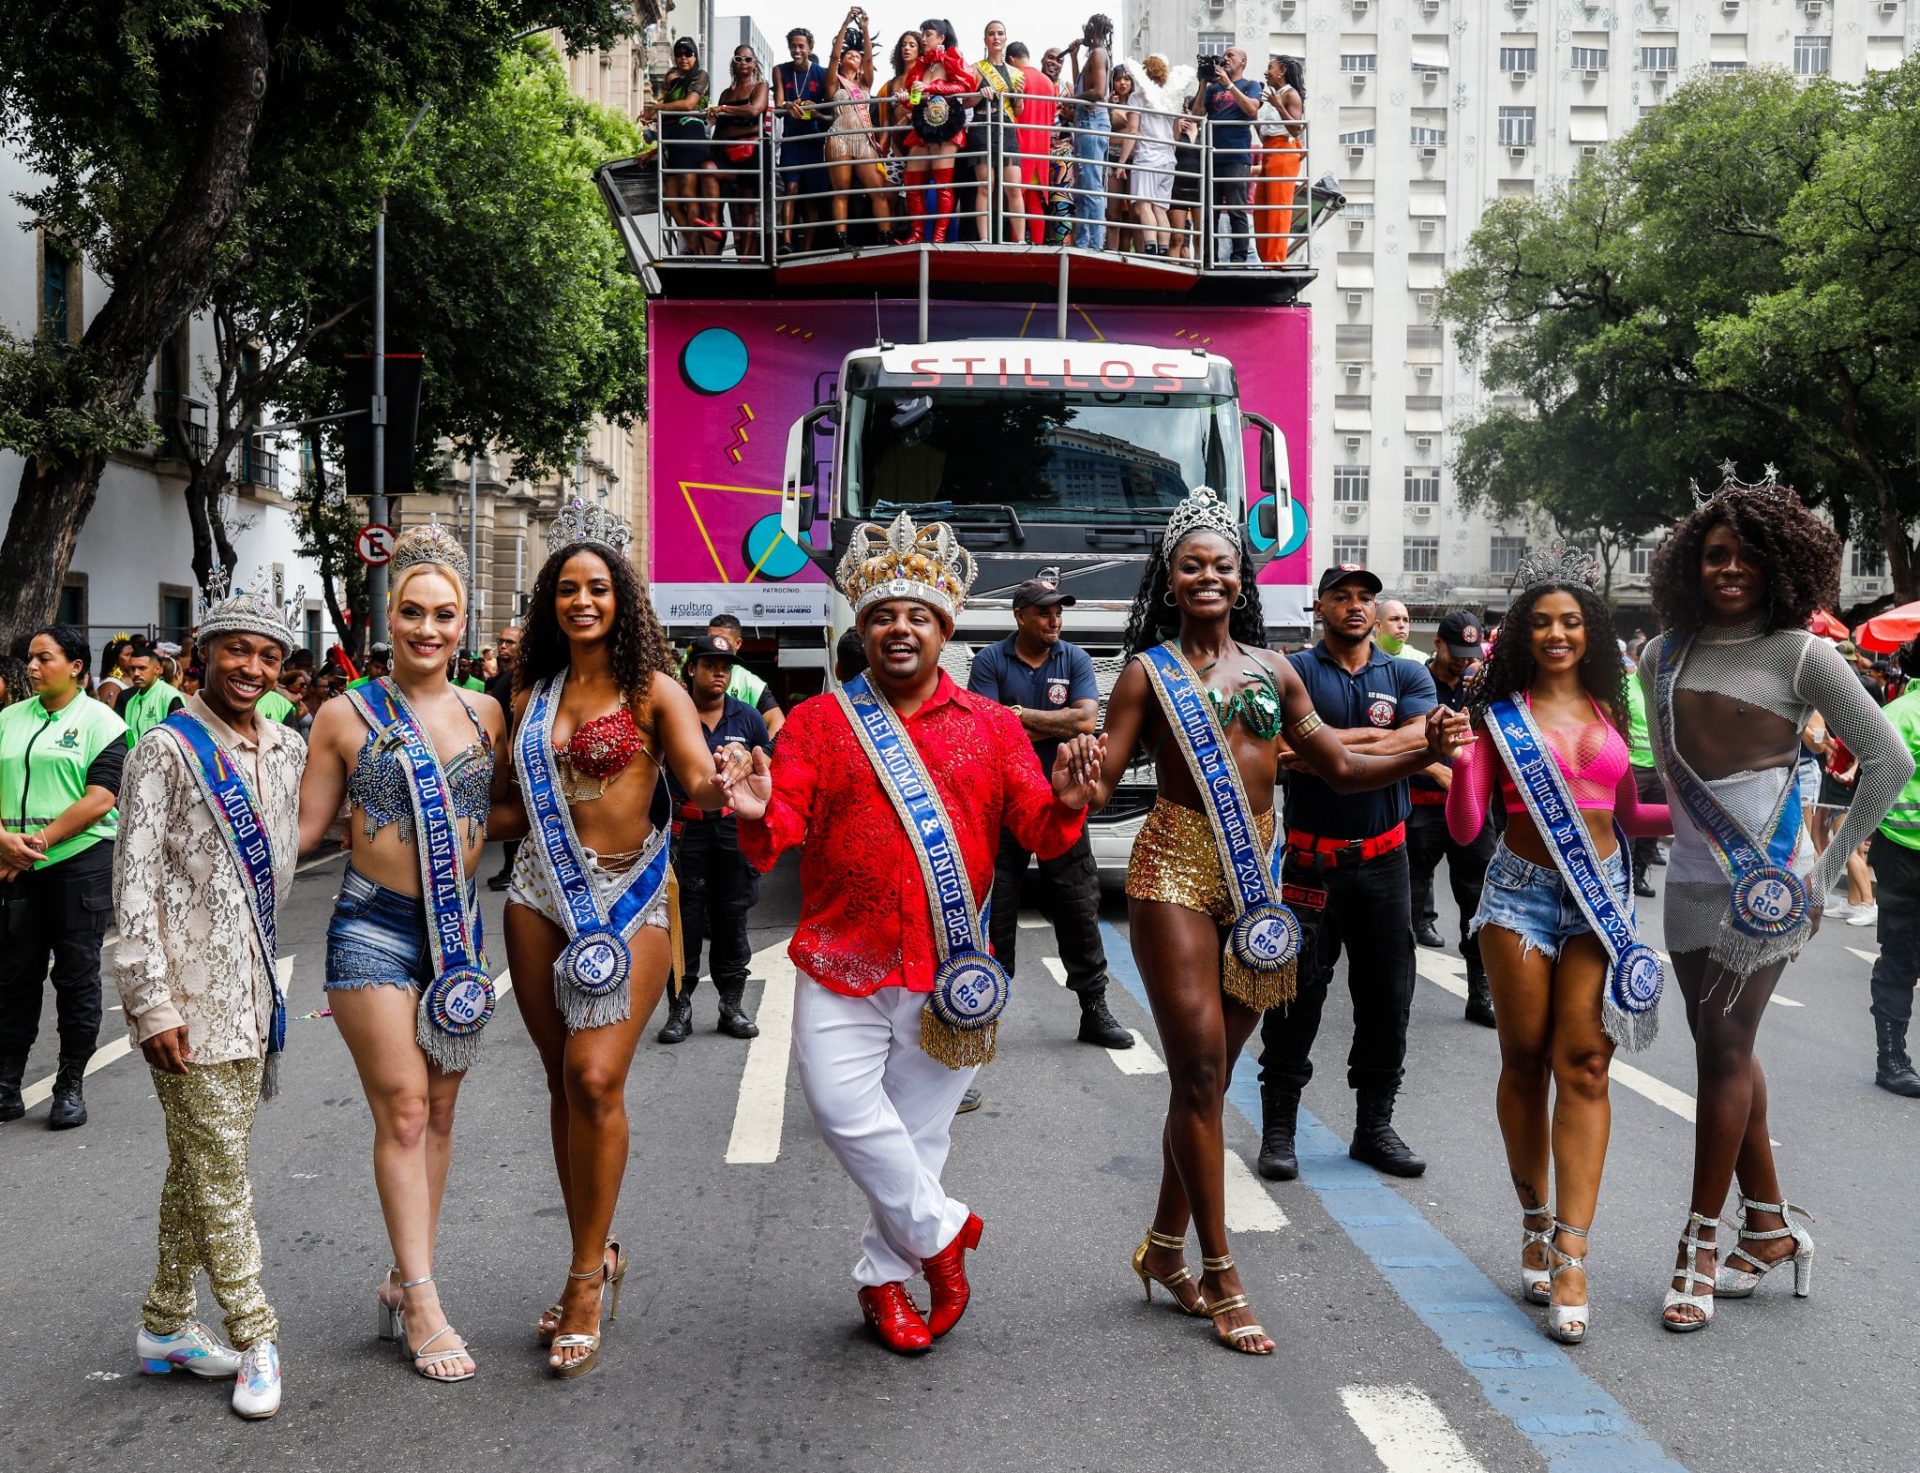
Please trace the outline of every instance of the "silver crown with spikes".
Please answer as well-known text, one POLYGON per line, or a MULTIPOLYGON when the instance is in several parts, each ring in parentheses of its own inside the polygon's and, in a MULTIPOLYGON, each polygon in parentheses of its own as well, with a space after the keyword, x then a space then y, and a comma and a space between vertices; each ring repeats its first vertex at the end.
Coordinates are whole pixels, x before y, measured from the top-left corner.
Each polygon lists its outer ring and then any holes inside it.
POLYGON ((470 572, 468 560, 457 536, 441 525, 435 516, 428 524, 407 529, 395 539, 390 565, 396 584, 400 573, 410 567, 424 563, 443 567, 455 575, 464 588, 469 582, 470 572))
POLYGON ((577 496, 570 499, 550 524, 545 535, 549 555, 565 547, 583 543, 603 548, 627 557, 634 536, 626 522, 601 506, 587 504, 577 496))
POLYGON ((1690 479, 1689 487, 1696 511, 1702 509, 1718 500, 1735 493, 1755 493, 1783 499, 1795 497, 1795 492, 1779 483, 1777 466, 1770 462, 1764 466, 1762 479, 1751 483, 1740 480, 1735 463, 1729 458, 1718 466, 1723 478, 1721 486, 1711 493, 1703 492, 1696 481, 1690 479))
POLYGON ((216 568, 208 579, 209 586, 204 600, 196 599, 197 642, 235 632, 253 633, 276 641, 290 654, 299 644, 295 631, 306 604, 304 585, 296 588, 291 598, 276 606, 271 594, 271 575, 260 574, 257 589, 235 589, 229 593, 229 574, 225 568, 216 568))
POLYGON ((1169 517, 1162 543, 1163 553, 1170 553, 1182 539, 1203 531, 1216 532, 1237 545, 1240 528, 1238 519, 1211 487, 1202 486, 1196 488, 1174 508, 1169 517))
POLYGON ((1524 589, 1543 584, 1575 584, 1589 588, 1597 588, 1600 581, 1601 566, 1592 554, 1582 549, 1556 546, 1530 551, 1521 560, 1509 588, 1524 589))

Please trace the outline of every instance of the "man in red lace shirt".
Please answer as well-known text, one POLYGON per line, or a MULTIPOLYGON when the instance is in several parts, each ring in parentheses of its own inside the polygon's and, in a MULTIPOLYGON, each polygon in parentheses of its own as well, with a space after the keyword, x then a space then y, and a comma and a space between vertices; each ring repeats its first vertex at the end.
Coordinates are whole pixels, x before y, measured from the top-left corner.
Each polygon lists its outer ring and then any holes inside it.
MULTIPOLYGON (((789 953, 799 971, 793 1040, 803 1089, 824 1138, 871 1204, 854 1276, 864 1316, 890 1350, 923 1351, 959 1319, 969 1295, 962 1254, 978 1244, 982 1222, 940 1183, 953 1115, 976 1069, 945 1065, 923 1048, 923 1014, 947 954, 951 929, 936 930, 932 867, 907 832, 859 732, 844 692, 800 703, 787 720, 772 760, 757 752, 752 774, 732 789, 742 854, 763 871, 787 848, 801 845, 801 918, 789 953), (932 1305, 924 1318, 905 1292, 904 1281, 920 1270, 928 1279, 932 1305)), ((1085 735, 1062 744, 1048 779, 1011 711, 958 688, 937 664, 974 575, 973 561, 942 523, 916 529, 903 513, 889 530, 863 525, 839 570, 870 665, 865 678, 926 772, 967 882, 965 926, 985 945, 972 897, 989 895, 1002 827, 1043 858, 1063 853, 1079 836, 1101 757, 1101 739, 1085 735)))

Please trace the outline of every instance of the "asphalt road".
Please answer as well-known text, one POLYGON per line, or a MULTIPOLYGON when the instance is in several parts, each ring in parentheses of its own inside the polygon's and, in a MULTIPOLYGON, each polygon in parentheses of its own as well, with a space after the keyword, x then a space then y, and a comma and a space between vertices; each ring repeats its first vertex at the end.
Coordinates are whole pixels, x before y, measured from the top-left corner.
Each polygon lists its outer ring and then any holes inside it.
MULTIPOLYGON (((620 1314, 591 1377, 553 1382, 531 1331, 566 1270, 566 1232, 548 1161, 543 1084, 510 999, 463 1094, 437 1269, 444 1303, 477 1352, 480 1376, 455 1387, 421 1381, 373 1333, 373 1289, 388 1260, 369 1167, 370 1118, 321 992, 325 925, 342 860, 315 863, 295 886, 280 933, 293 965, 284 1096, 261 1112, 253 1152, 269 1294, 282 1317, 287 1401, 277 1422, 245 1425, 227 1413, 227 1385, 138 1377, 132 1354, 164 1161, 161 1117, 138 1055, 115 1057, 117 1011, 88 1087, 91 1125, 50 1134, 43 1102, 0 1134, 7 1465, 19 1469, 409 1469, 778 1468, 1440 1470, 1906 1470, 1914 1465, 1917 1289, 1897 1244, 1920 1206, 1911 1160, 1917 1107, 1874 1089, 1866 981, 1873 932, 1830 924, 1788 974, 1762 1037, 1784 1180, 1818 1218, 1814 1296, 1798 1302, 1776 1281, 1695 1336, 1670 1336, 1655 1322, 1691 1167, 1691 1054, 1677 1008, 1657 1045, 1615 1070, 1615 1133, 1590 1259, 1595 1325, 1587 1345, 1561 1350, 1517 1298, 1518 1223, 1493 1117, 1494 1035, 1461 1021, 1457 959, 1424 950, 1401 1130, 1433 1163, 1424 1180, 1390 1183, 1344 1158, 1353 1102, 1342 1084, 1348 1008, 1329 1003, 1299 1182, 1270 1186, 1251 1174, 1258 1099, 1245 1061, 1228 1111, 1230 1218, 1247 1288, 1281 1349, 1265 1360, 1226 1352, 1203 1324, 1143 1303, 1127 1261, 1151 1214, 1166 1080, 1124 942, 1124 902, 1110 906, 1114 1010, 1144 1044, 1117 1055, 1073 1042, 1074 1000, 1054 983, 1050 929, 1023 928, 1019 985, 980 1112, 958 1119, 947 1183, 987 1221, 968 1318, 930 1356, 888 1356, 860 1329, 849 1272, 864 1205, 814 1133, 783 1043, 793 977, 782 950, 795 905, 790 870, 774 877, 756 914, 754 1008, 766 1029, 752 1047, 714 1033, 713 992, 702 987, 689 1043, 642 1046, 628 1089, 635 1143, 617 1226, 634 1258, 620 1314)), ((52 1072, 46 1037, 27 1078, 52 1072)), ((501 896, 486 897, 496 954, 501 896)))

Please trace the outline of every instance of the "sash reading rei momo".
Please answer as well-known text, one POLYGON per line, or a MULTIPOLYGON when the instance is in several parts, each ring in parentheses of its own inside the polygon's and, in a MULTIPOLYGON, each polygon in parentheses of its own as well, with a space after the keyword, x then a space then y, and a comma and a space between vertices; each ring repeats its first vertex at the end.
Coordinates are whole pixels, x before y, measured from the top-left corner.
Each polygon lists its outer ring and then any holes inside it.
MULTIPOLYGON (((1629 1050, 1644 1049, 1657 1037, 1657 1007, 1664 981, 1659 956, 1636 936, 1632 911, 1620 907, 1558 762, 1545 743, 1526 705, 1504 698, 1490 703, 1488 730, 1539 833, 1548 844, 1556 866, 1588 924, 1607 952, 1612 966, 1602 994, 1602 1023, 1610 1039, 1629 1050)), ((1628 841, 1616 822, 1616 839, 1624 855, 1628 841)))
POLYGON ((475 918, 468 905, 459 838, 449 787, 438 757, 400 691, 384 677, 350 689, 346 694, 381 739, 396 744, 407 775, 422 882, 422 896, 435 975, 422 994, 417 1016, 416 1039, 422 1049, 445 1073, 464 1072, 478 1061, 479 1034, 494 1013, 496 991, 477 954, 475 918))
POLYGON ((636 863, 614 881, 604 900, 584 846, 579 842, 568 803, 559 795, 552 739, 553 722, 560 705, 566 674, 564 670, 536 686, 528 701, 514 757, 530 822, 530 837, 553 892, 560 897, 570 940, 554 964, 555 999, 571 1033, 629 1018, 631 957, 627 942, 668 881, 670 827, 657 816, 653 832, 636 863))
POLYGON ((225 847, 246 892, 273 993, 273 1003, 262 1082, 262 1097, 271 1099, 278 1091, 279 1058, 285 1043, 286 1009, 277 969, 277 897, 269 832, 245 779, 208 728, 199 718, 179 709, 160 723, 185 751, 189 771, 214 814, 225 847))
POLYGON ((1288 1002, 1296 995, 1301 928, 1293 912, 1280 901, 1284 846, 1277 835, 1265 852, 1222 726, 1189 662, 1173 642, 1142 651, 1143 664, 1200 793, 1228 883, 1236 918, 1230 932, 1222 972, 1222 986, 1227 995, 1258 1011, 1288 1002))
POLYGON ((895 809, 921 868, 934 923, 935 944, 940 960, 933 991, 922 1014, 921 1047, 931 1057, 955 1069, 985 1064, 994 1056, 998 1018, 1008 1002, 1011 980, 984 946, 984 920, 976 904, 951 821, 918 752, 890 704, 873 691, 863 673, 843 685, 837 697, 883 790, 895 809))
MULTIPOLYGON (((1733 818, 1680 754, 1675 734, 1673 695, 1691 640, 1676 647, 1670 634, 1664 636, 1658 667, 1655 719, 1648 724, 1669 791, 1677 798, 1732 886, 1729 907, 1710 955, 1729 975, 1742 979, 1781 958, 1797 953, 1808 935, 1809 896, 1804 881, 1790 867, 1798 845, 1802 819, 1796 768, 1780 768, 1783 784, 1763 841, 1755 839, 1733 818)), ((1739 995, 1736 986, 1728 1005, 1739 995)))

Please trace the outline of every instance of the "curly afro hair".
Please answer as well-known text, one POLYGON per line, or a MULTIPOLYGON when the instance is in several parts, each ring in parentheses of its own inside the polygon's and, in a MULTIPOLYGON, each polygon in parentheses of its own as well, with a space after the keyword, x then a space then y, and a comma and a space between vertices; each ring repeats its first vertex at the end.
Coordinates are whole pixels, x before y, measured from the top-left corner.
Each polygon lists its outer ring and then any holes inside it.
POLYGON ((1466 694, 1473 725, 1484 729, 1490 705, 1496 699, 1519 696, 1529 688, 1536 672, 1531 640, 1532 611, 1543 596, 1554 593, 1570 594, 1578 603, 1585 623, 1586 650, 1578 669, 1582 685, 1622 733, 1628 729, 1627 666, 1620 654, 1609 608, 1593 588, 1578 581, 1556 580, 1528 586, 1518 594, 1504 615, 1494 637, 1492 651, 1470 682, 1466 694))
POLYGON ((673 674, 673 651, 635 568, 628 559, 591 543, 574 542, 551 553, 535 579, 522 635, 522 645, 514 667, 514 689, 517 694, 568 667, 571 647, 556 614, 557 588, 561 569, 575 554, 590 552, 607 566, 616 598, 611 657, 614 674, 638 721, 644 717, 650 699, 653 673, 673 674))
POLYGON ((1653 555, 1650 583, 1656 614, 1664 628, 1689 638, 1706 622, 1701 586, 1701 555, 1706 536, 1716 526, 1727 525, 1766 577, 1767 625, 1770 630, 1804 629, 1817 609, 1836 605, 1842 544, 1838 534, 1786 488, 1736 488, 1718 495, 1677 524, 1653 555))
MULTIPOLYGON (((1176 637, 1180 626, 1179 610, 1167 603, 1171 551, 1154 542, 1143 573, 1142 582, 1131 605, 1124 640, 1124 656, 1128 661, 1144 650, 1176 637)), ((1266 632, 1258 587, 1253 577, 1255 566, 1251 547, 1243 528, 1236 540, 1244 603, 1230 614, 1229 629, 1232 638, 1244 645, 1266 648, 1266 632)))

